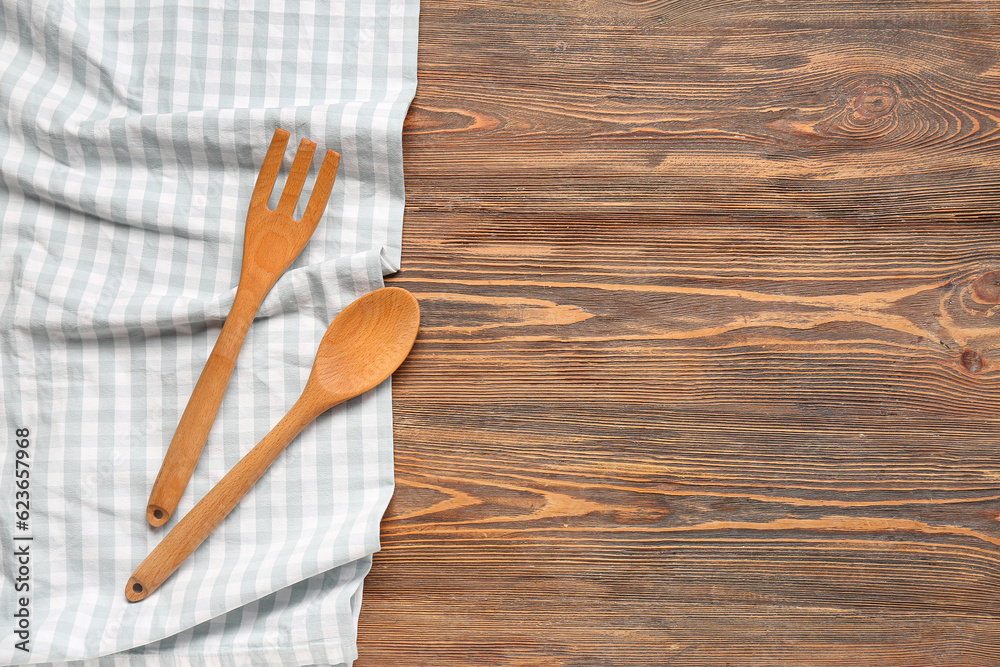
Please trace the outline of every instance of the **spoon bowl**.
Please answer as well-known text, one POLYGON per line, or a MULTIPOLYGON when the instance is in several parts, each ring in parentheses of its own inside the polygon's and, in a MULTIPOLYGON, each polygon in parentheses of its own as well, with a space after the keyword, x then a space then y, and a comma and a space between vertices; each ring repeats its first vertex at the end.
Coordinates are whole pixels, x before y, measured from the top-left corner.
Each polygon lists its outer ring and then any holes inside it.
POLYGON ((308 384, 318 397, 324 393, 329 401, 335 401, 329 407, 375 387, 391 375, 407 355, 413 344, 419 324, 419 307, 415 298, 408 292, 399 288, 382 288, 352 303, 337 316, 322 338, 308 384))
POLYGON ((419 304, 407 290, 389 287, 369 293, 349 305, 335 318, 322 339, 310 376, 300 397, 273 429, 224 476, 164 538, 136 569, 126 585, 125 595, 129 601, 136 602, 149 596, 183 563, 225 518, 303 428, 324 412, 338 404, 376 387, 394 372, 410 352, 419 328, 419 304))

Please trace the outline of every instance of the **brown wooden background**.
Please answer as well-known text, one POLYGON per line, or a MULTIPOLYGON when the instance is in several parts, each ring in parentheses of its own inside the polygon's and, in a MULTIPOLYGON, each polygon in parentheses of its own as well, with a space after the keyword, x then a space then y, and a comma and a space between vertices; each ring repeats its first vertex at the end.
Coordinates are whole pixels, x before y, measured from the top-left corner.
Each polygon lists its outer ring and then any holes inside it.
POLYGON ((397 491, 382 527, 384 546, 366 583, 357 665, 999 665, 1000 649, 1000 1, 649 0, 637 1, 422 0, 418 93, 404 131, 407 194, 403 270, 388 282, 414 291, 423 306, 423 334, 394 382, 397 491))

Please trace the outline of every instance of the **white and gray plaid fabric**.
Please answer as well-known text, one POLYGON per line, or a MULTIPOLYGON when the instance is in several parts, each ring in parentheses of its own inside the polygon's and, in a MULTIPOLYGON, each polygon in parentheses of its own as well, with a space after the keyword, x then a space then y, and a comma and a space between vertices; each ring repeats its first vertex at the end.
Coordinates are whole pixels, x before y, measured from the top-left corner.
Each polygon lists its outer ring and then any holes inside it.
POLYGON ((341 307, 374 288, 399 265, 403 206, 401 126, 416 85, 418 0, 112 2, 0 0, 0 474, 0 664, 78 661, 103 665, 341 664, 353 661, 362 583, 378 545, 379 522, 393 489, 391 395, 388 383, 324 415, 302 433, 228 519, 160 589, 141 603, 127 603, 123 588, 133 570, 165 534, 288 410, 305 384, 321 336, 341 307), (149 491, 179 418, 232 303, 239 274, 246 211, 254 181, 275 126, 293 134, 276 198, 300 137, 316 140, 320 148, 299 209, 303 208, 325 148, 343 154, 330 204, 307 248, 268 295, 248 336, 209 441, 173 521, 162 529, 150 529, 144 518, 149 491))

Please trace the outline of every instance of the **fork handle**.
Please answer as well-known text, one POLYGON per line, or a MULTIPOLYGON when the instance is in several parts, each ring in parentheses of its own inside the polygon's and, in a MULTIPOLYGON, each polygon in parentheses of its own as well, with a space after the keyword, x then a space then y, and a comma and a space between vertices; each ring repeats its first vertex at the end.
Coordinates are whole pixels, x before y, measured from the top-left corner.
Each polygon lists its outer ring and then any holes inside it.
POLYGON ((198 462, 229 383, 245 336, 264 297, 258 297, 259 290, 245 290, 238 288, 234 303, 183 413, 151 491, 147 507, 147 521, 154 527, 162 526, 173 514, 198 462))
POLYGON ((306 391, 272 430, 233 467, 178 523, 149 554, 136 569, 126 585, 126 598, 133 603, 144 599, 159 587, 203 542, 236 506, 296 436, 329 406, 315 400, 306 391))

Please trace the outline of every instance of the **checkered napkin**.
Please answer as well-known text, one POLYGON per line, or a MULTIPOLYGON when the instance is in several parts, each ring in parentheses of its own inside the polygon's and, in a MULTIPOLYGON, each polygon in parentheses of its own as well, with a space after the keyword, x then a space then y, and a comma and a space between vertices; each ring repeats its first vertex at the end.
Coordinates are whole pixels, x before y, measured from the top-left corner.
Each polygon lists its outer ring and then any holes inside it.
MULTIPOLYGON (((416 86, 417 0, 376 0, 120 3, 0 0, 0 484, 0 664, 81 661, 103 665, 343 664, 353 661, 363 578, 378 547, 379 522, 393 489, 391 398, 389 383, 326 413, 304 431, 229 517, 159 590, 141 603, 127 603, 123 588, 131 573, 163 536, 289 409, 305 385, 322 334, 342 306, 376 287, 399 266, 403 204, 401 125, 416 86), (293 134, 274 196, 278 196, 298 139, 306 137, 343 155, 328 209, 305 250, 265 299, 246 340, 214 428, 174 520, 161 530, 148 527, 144 517, 148 495, 174 430, 235 297, 249 196, 275 126, 293 134)), ((300 214, 319 168, 317 158, 300 205, 300 214)))

